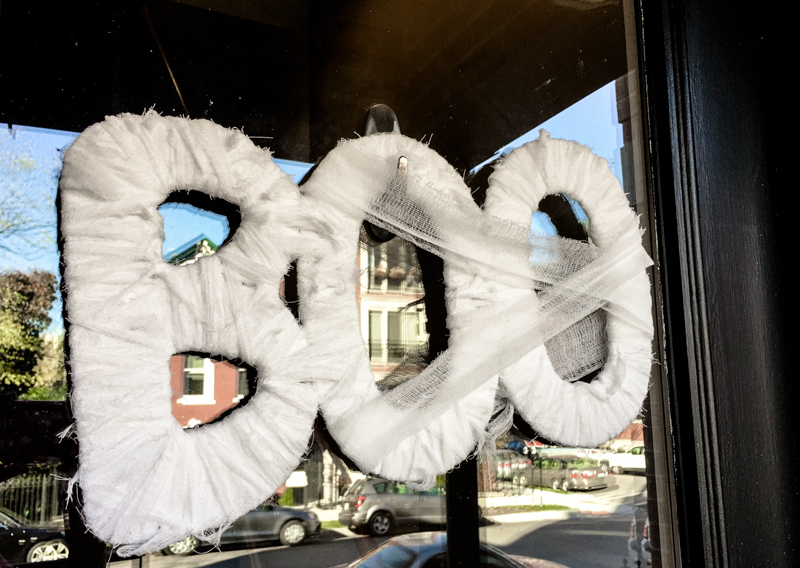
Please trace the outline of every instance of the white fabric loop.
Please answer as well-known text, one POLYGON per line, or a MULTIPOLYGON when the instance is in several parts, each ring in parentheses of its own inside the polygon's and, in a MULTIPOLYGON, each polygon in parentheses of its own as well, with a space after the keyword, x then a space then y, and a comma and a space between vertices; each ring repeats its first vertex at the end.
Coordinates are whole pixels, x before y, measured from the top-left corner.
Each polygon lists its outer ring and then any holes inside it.
MULTIPOLYGON (((365 470, 385 477, 430 486, 436 475, 450 470, 470 454, 483 439, 486 426, 492 414, 497 375, 487 376, 481 385, 409 436, 387 432, 376 422, 368 432, 361 431, 354 416, 385 399, 377 387, 361 332, 356 297, 359 231, 365 216, 364 210, 341 199, 342 192, 355 193, 376 204, 391 194, 388 184, 406 185, 398 190, 415 201, 419 217, 428 214, 434 201, 447 198, 468 204, 479 214, 462 179, 443 158, 419 142, 397 135, 374 135, 357 140, 343 142, 323 160, 304 188, 304 193, 316 203, 316 210, 325 226, 332 228, 331 244, 299 259, 298 270, 301 318, 310 343, 324 345, 332 355, 328 365, 318 370, 328 382, 335 381, 335 386, 321 397, 321 408, 330 431, 344 452, 365 470), (402 155, 408 159, 408 174, 397 173, 388 179, 355 177, 348 173, 354 168, 384 166, 391 172, 402 155), (428 191, 417 192, 405 182, 415 177, 431 181, 428 191), (377 431, 386 434, 379 440, 364 436, 377 431)), ((451 345, 457 347, 468 326, 467 320, 459 317, 473 309, 486 294, 486 287, 461 266, 445 260, 444 275, 447 288, 447 310, 455 319, 449 323, 451 345)))
POLYGON ((114 116, 82 133, 66 154, 61 183, 61 220, 63 226, 73 387, 72 400, 80 443, 80 468, 77 478, 84 492, 83 512, 88 526, 102 541, 133 544, 120 550, 125 555, 155 551, 190 534, 206 539, 264 500, 284 482, 307 448, 317 407, 317 391, 308 381, 304 336, 277 293, 292 256, 302 251, 304 238, 299 227, 308 226, 298 188, 272 161, 268 152, 255 147, 245 135, 204 121, 161 117, 151 112, 143 116, 114 116), (185 432, 171 414, 170 356, 191 349, 241 358, 257 368, 260 383, 251 401, 221 422, 185 432), (162 221, 157 209, 172 190, 197 189, 241 206, 242 223, 230 242, 216 254, 184 267, 168 265, 161 259, 162 221))
MULTIPOLYGON (((606 359, 602 372, 590 383, 564 381, 555 370, 545 346, 541 345, 502 372, 501 380, 516 408, 529 424, 549 439, 566 444, 592 447, 615 436, 637 416, 647 391, 651 366, 652 316, 649 278, 643 270, 631 267, 632 277, 621 282, 605 304, 607 344, 606 359)), ((589 218, 590 237, 601 252, 620 244, 641 249, 638 220, 606 162, 593 154, 588 148, 573 142, 551 139, 546 131, 542 131, 539 139, 513 151, 496 169, 490 179, 485 208, 489 214, 520 223, 529 223, 541 200, 547 195, 565 194, 579 202, 589 218)), ((505 287, 499 284, 495 291, 511 302, 536 296, 535 291, 505 287)), ((591 350, 592 337, 585 337, 584 347, 591 350)))

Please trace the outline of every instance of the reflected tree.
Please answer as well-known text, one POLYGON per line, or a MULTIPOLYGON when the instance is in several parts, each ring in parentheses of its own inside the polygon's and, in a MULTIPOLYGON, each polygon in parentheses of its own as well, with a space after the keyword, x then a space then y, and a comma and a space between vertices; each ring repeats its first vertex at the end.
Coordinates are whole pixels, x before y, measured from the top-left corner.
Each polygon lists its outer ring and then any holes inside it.
POLYGON ((60 169, 60 161, 49 164, 41 163, 34 158, 31 150, 26 144, 18 142, 13 131, 6 129, 0 133, 0 251, 30 257, 55 247, 55 212, 54 193, 60 169))
POLYGON ((17 396, 36 384, 36 370, 45 343, 43 332, 52 323, 48 313, 55 298, 56 277, 52 273, 41 271, 27 272, 0 272, 0 391, 17 396))

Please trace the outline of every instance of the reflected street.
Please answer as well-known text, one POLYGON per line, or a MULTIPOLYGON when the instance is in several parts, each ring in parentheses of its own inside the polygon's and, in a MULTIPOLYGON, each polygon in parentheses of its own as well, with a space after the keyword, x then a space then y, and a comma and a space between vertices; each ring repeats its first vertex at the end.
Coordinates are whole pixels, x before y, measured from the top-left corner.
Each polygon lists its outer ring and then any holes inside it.
MULTIPOLYGON (((547 559, 572 568, 620 568, 626 559, 632 567, 628 542, 632 519, 636 519, 636 536, 641 537, 646 514, 645 478, 641 476, 618 475, 616 483, 608 488, 585 493, 572 492, 558 496, 573 508, 568 511, 559 511, 559 515, 535 513, 490 516, 481 530, 481 539, 509 554, 547 559)), ((275 568, 328 568, 355 560, 391 537, 356 536, 346 529, 328 529, 297 547, 275 546, 256 549, 215 551, 183 557, 151 555, 138 559, 110 562, 112 568, 275 568)))

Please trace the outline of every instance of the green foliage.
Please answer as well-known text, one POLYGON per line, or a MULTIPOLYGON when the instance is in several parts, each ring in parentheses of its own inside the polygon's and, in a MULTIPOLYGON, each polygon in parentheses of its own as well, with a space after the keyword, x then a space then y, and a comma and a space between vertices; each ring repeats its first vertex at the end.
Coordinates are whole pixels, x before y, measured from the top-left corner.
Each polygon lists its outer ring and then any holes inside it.
POLYGON ((328 521, 322 521, 321 524, 321 528, 324 529, 345 528, 345 526, 341 524, 338 520, 330 520, 328 521))
POLYGON ((42 338, 42 346, 34 372, 34 379, 33 386, 26 393, 19 397, 20 400, 40 400, 61 401, 66 400, 67 388, 66 373, 64 355, 64 332, 56 334, 45 334, 42 338))
POLYGON ((291 488, 287 488, 285 492, 279 497, 278 503, 280 506, 289 507, 295 505, 294 498, 294 493, 291 488))
POLYGON ((19 396, 19 400, 59 401, 63 401, 66 400, 68 390, 66 381, 64 381, 53 385, 43 386, 34 384, 27 392, 19 396))
POLYGON ((42 351, 43 341, 42 333, 50 324, 49 311, 55 298, 56 279, 53 274, 41 271, 35 271, 28 273, 14 272, 0 272, 0 391, 10 392, 18 395, 35 384, 35 369, 42 351))

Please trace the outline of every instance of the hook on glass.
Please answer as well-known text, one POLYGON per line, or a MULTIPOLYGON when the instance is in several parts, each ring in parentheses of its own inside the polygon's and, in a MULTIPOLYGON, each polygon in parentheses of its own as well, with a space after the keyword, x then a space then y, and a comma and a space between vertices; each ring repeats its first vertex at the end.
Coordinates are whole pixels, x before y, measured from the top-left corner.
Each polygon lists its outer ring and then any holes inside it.
MULTIPOLYGON (((367 112, 364 131, 365 136, 380 133, 400 133, 399 123, 395 114, 389 106, 382 104, 375 104, 367 112)), ((382 243, 387 242, 394 238, 395 234, 385 229, 376 226, 368 221, 364 221, 364 227, 367 234, 372 240, 378 243, 382 243)), ((407 173, 408 162, 406 156, 401 156, 398 161, 397 166, 398 173, 403 174, 407 173)))

